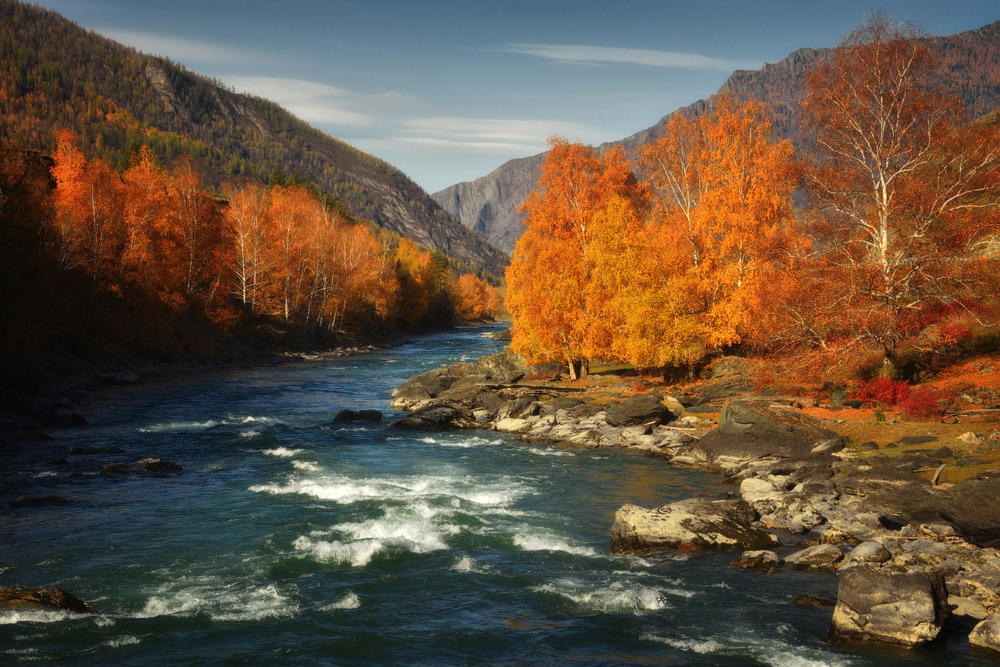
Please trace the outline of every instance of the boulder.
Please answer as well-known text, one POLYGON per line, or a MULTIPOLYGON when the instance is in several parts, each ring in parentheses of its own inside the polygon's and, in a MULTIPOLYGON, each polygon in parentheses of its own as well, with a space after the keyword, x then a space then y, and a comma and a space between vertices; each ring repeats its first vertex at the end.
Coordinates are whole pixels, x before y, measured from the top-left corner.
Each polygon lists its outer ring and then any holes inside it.
POLYGON ((832 571, 843 558, 843 553, 837 546, 830 544, 821 544, 803 549, 785 557, 785 563, 798 570, 823 571, 832 571))
POLYGON ((97 611, 89 604, 80 600, 62 589, 51 587, 0 586, 0 609, 27 610, 44 610, 67 611, 82 614, 98 615, 97 611))
POLYGON ((732 567, 770 572, 780 566, 782 562, 781 559, 775 552, 767 550, 747 550, 742 553, 740 557, 730 563, 732 567))
POLYGON ((515 383, 522 379, 528 372, 528 367, 520 357, 506 347, 501 353, 483 357, 472 364, 468 371, 468 375, 477 377, 483 382, 490 382, 496 384, 510 384, 515 383))
POLYGON ((772 546, 778 543, 777 537, 754 525, 756 516, 750 504, 738 499, 714 500, 702 498, 692 498, 649 510, 628 503, 618 510, 610 533, 612 552, 629 553, 655 549, 674 549, 682 547, 755 549, 772 546))
POLYGON ((837 491, 845 496, 853 496, 860 499, 866 510, 878 514, 883 520, 883 526, 896 529, 911 523, 919 524, 940 521, 941 517, 933 505, 933 489, 929 482, 910 473, 892 468, 872 468, 867 470, 854 470, 842 475, 835 476, 834 481, 837 491))
POLYGON ((130 463, 114 463, 106 465, 100 472, 101 475, 116 474, 130 474, 179 472, 183 467, 174 462, 153 458, 146 458, 130 463))
POLYGON ((370 409, 356 411, 348 409, 343 409, 334 417, 333 422, 338 423, 361 421, 379 423, 382 419, 382 412, 378 410, 370 409))
POLYGON ((879 563, 883 563, 891 559, 892 555, 881 543, 869 540, 861 543, 850 552, 847 558, 850 563, 862 564, 879 563))
POLYGON ((468 364, 456 364, 444 368, 440 368, 425 372, 408 380, 401 385, 393 389, 391 396, 391 408, 406 409, 424 403, 429 400, 435 398, 448 389, 463 375, 468 368, 468 364))
POLYGON ((708 461, 723 456, 754 460, 769 457, 807 457, 817 445, 838 438, 834 432, 822 426, 819 421, 806 415, 783 408, 773 407, 769 401, 730 401, 723 407, 718 428, 703 435, 696 448, 708 461))
POLYGON ((970 479, 954 486, 938 494, 934 504, 939 515, 957 529, 961 536, 970 542, 982 548, 993 548, 1000 547, 1000 483, 1000 479, 970 479))
POLYGON ((475 428, 477 424, 469 411, 463 407, 449 404, 432 404, 421 408, 389 425, 394 428, 406 430, 454 430, 470 428, 475 428))
POLYGON ((606 420, 609 425, 616 426, 629 426, 643 424, 651 422, 662 423, 667 423, 673 419, 674 415, 662 402, 662 394, 650 392, 637 395, 607 406, 606 411, 606 420))
POLYGON ((937 638, 948 615, 947 595, 943 577, 940 573, 888 574, 864 565, 843 572, 840 576, 837 599, 829 634, 829 640, 895 646, 909 648, 930 642, 937 638))
POLYGON ((994 613, 976 625, 971 632, 969 636, 969 641, 971 645, 990 650, 996 652, 1000 652, 1000 613, 994 613))

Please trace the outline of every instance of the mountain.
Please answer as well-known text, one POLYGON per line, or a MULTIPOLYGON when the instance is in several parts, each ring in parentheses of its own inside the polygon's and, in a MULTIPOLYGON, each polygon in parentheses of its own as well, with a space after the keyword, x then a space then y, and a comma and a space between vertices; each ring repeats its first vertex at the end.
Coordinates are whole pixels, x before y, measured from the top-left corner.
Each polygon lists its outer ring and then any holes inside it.
POLYGON ((122 167, 142 144, 149 145, 160 160, 169 163, 186 154, 195 158, 202 167, 204 181, 214 185, 246 178, 265 181, 273 174, 297 175, 315 184, 320 192, 338 199, 353 218, 370 220, 383 228, 442 252, 474 270, 501 276, 508 259, 458 222, 407 176, 385 162, 312 128, 274 103, 258 97, 240 94, 166 59, 147 55, 85 30, 56 13, 14 0, 0 0, 0 136, 25 149, 47 152, 54 146, 53 129, 70 128, 80 136, 89 154, 103 156, 122 167))
MULTIPOLYGON (((537 184, 545 153, 511 160, 487 175, 473 181, 456 184, 431 195, 443 208, 458 217, 466 227, 481 235, 498 248, 510 252, 523 229, 522 216, 516 210, 537 184)), ((1000 20, 978 29, 933 39, 933 49, 939 55, 942 82, 965 102, 970 118, 978 117, 1000 107, 1000 20)), ((804 81, 806 73, 818 62, 829 55, 830 49, 802 48, 775 64, 765 64, 760 70, 740 70, 733 73, 718 92, 729 92, 740 98, 757 98, 771 113, 776 134, 797 144, 799 139, 799 104, 805 97, 804 81)), ((603 144, 601 149, 620 144, 630 156, 642 145, 663 132, 672 114, 668 114, 654 125, 619 141, 603 144)), ((695 102, 672 113, 697 115, 710 108, 715 96, 695 102)))

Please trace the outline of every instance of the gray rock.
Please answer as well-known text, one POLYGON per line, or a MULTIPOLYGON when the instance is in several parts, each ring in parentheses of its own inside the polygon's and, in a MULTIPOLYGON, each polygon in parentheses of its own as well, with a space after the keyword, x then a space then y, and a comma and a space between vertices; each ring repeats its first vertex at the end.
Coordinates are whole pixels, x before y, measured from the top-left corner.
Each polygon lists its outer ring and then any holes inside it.
POLYGON ((631 426, 653 422, 666 424, 675 417, 666 406, 662 404, 662 395, 654 392, 650 392, 634 396, 620 402, 610 404, 606 409, 607 414, 606 420, 609 425, 616 426, 631 426))
POLYGON ((802 570, 813 570, 832 571, 837 563, 843 559, 843 553, 837 546, 830 544, 821 544, 803 549, 785 557, 784 562, 795 569, 802 570))
POLYGON ((937 638, 949 614, 945 585, 941 573, 887 574, 863 565, 843 572, 840 576, 837 600, 829 633, 829 640, 895 646, 909 648, 930 642, 937 638))
POLYGON ((837 491, 843 495, 856 497, 861 499, 866 510, 877 513, 882 519, 886 527, 897 529, 909 523, 928 523, 942 520, 941 516, 933 505, 933 490, 929 482, 910 473, 889 468, 874 468, 867 470, 855 470, 846 475, 834 477, 837 491))
POLYGON ((772 407, 769 402, 755 401, 729 401, 723 408, 718 428, 705 434, 695 447, 708 461, 724 456, 755 460, 770 457, 807 457, 818 444, 837 438, 836 434, 822 426, 818 420, 787 409, 772 407))
POLYGON ((716 500, 692 498, 654 509, 645 509, 628 503, 618 510, 611 532, 611 551, 618 553, 629 553, 654 549, 673 549, 688 546, 703 548, 737 548, 752 549, 772 546, 778 543, 777 537, 754 525, 755 513, 748 503, 742 500, 716 500))
POLYGON ((994 613, 976 625, 973 629, 969 636, 969 641, 971 645, 990 650, 996 652, 1000 652, 1000 613, 994 613))
POLYGON ((740 557, 730 563, 732 567, 758 570, 768 572, 780 566, 782 562, 781 558, 773 551, 765 550, 747 550, 742 553, 740 557))
POLYGON ((848 556, 849 562, 861 564, 883 563, 891 559, 892 555, 881 543, 873 541, 867 541, 860 544, 852 550, 848 556))
POLYGON ((1000 479, 989 479, 983 480, 971 479, 956 485, 938 494, 935 504, 935 509, 944 519, 958 530, 962 537, 979 547, 988 548, 1000 548, 1000 479))
POLYGON ((68 611, 81 614, 99 615, 97 611, 89 604, 80 600, 62 589, 51 587, 0 586, 0 609, 33 610, 45 610, 68 611))
POLYGON ((433 404, 421 408, 402 418, 390 424, 392 428, 407 430, 454 430, 472 428, 477 426, 474 418, 468 410, 459 406, 447 404, 433 404))

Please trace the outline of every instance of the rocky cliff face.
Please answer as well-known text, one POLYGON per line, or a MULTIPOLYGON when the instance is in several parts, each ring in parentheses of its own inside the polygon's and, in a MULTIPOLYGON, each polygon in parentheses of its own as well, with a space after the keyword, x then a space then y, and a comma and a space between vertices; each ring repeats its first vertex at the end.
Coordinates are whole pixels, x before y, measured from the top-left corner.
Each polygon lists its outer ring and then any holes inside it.
MULTIPOLYGON (((511 160, 484 177, 452 186, 431 195, 443 208, 459 218, 465 226, 488 240, 498 248, 510 252, 523 229, 522 216, 515 211, 537 185, 545 153, 530 157, 511 160)), ((933 39, 933 47, 941 59, 941 75, 947 86, 964 101, 971 117, 978 117, 1000 106, 1000 21, 975 30, 933 39)), ((766 64, 759 70, 741 70, 733 73, 719 91, 731 93, 739 98, 754 98, 763 102, 772 115, 776 134, 797 144, 800 136, 799 105, 805 96, 804 83, 806 73, 830 54, 830 49, 802 48, 776 64, 766 64)), ((601 145, 601 149, 620 144, 631 157, 642 144, 662 134, 672 114, 668 114, 654 125, 619 141, 601 145)), ((702 113, 713 105, 714 96, 672 112, 693 115, 702 113)))
POLYGON ((497 248, 510 252, 523 230, 523 216, 517 210, 527 196, 537 185, 545 153, 509 161, 490 174, 474 181, 457 184, 431 195, 444 210, 458 217, 462 224, 497 248))

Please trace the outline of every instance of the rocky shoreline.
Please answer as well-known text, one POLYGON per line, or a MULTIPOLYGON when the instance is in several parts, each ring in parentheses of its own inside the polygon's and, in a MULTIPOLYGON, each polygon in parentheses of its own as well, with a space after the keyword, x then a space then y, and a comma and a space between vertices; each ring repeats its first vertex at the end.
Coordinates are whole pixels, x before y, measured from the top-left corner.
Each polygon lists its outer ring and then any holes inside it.
POLYGON ((655 548, 695 549, 720 548, 747 549, 732 565, 769 572, 778 567, 835 572, 839 577, 838 596, 831 620, 830 639, 910 648, 937 640, 948 632, 968 633, 971 645, 1000 653, 1000 478, 987 474, 952 485, 935 485, 913 472, 954 458, 948 446, 922 452, 908 460, 872 465, 829 426, 798 411, 799 398, 751 396, 746 381, 725 376, 694 397, 676 392, 637 392, 617 398, 595 398, 579 389, 525 380, 557 372, 557 368, 529 368, 508 350, 470 364, 459 364, 421 374, 394 389, 391 407, 411 413, 392 426, 410 429, 483 429, 515 434, 526 442, 558 443, 588 448, 615 447, 722 474, 737 487, 729 498, 684 500, 661 508, 621 507, 610 531, 612 551, 639 552, 655 548), (782 558, 768 548, 779 543, 778 532, 802 548, 782 558))

